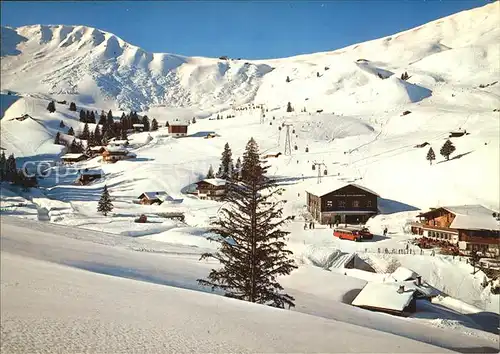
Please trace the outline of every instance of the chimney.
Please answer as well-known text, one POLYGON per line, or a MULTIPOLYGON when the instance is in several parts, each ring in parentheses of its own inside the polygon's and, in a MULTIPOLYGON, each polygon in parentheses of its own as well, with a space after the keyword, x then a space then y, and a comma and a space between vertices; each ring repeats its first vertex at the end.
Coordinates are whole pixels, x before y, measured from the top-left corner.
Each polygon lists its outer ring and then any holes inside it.
POLYGON ((418 286, 422 285, 421 278, 423 277, 420 276, 418 276, 416 277, 417 283, 418 286))
POLYGON ((402 293, 404 292, 404 285, 400 285, 398 290, 396 291, 401 294, 402 293))

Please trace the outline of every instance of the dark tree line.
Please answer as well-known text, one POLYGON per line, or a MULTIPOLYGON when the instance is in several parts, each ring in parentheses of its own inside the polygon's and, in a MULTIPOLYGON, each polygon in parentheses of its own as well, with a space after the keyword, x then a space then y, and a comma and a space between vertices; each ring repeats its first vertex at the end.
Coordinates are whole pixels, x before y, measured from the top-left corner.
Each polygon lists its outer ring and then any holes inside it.
POLYGON ((10 182, 17 186, 21 186, 23 190, 27 190, 32 187, 36 187, 37 183, 36 176, 30 175, 26 169, 18 169, 17 166, 15 157, 12 153, 7 159, 3 150, 0 156, 0 182, 10 182))

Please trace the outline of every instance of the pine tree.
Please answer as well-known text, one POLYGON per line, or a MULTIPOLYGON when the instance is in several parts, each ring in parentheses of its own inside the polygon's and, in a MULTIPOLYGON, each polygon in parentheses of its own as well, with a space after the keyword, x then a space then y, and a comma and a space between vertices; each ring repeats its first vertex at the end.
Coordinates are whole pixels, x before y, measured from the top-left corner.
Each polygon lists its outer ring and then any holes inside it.
POLYGON ((110 110, 107 115, 107 125, 110 126, 114 124, 114 120, 111 110, 110 110))
POLYGON ((257 143, 252 138, 248 143, 244 154, 242 166, 243 176, 241 182, 228 181, 228 187, 225 206, 222 207, 219 220, 214 223, 211 231, 220 237, 210 239, 217 242, 221 245, 216 252, 203 254, 201 259, 212 258, 218 260, 223 267, 212 269, 207 279, 198 279, 199 284, 224 290, 226 296, 251 302, 259 303, 281 308, 294 306, 294 298, 283 292, 283 287, 276 281, 277 277, 289 274, 297 268, 290 256, 292 252, 285 249, 284 239, 288 233, 280 230, 289 219, 282 219, 282 200, 278 200, 277 196, 281 194, 282 189, 277 188, 275 182, 265 176, 266 168, 261 165, 257 143))
POLYGON ((430 164, 431 166, 434 159, 435 161, 435 154, 432 148, 433 147, 430 147, 428 152, 427 155, 426 159, 430 162, 430 164))
POLYGON ((113 207, 113 205, 111 201, 110 195, 107 188, 107 185, 105 185, 99 201, 98 204, 97 211, 102 213, 106 217, 108 213, 112 211, 113 207))
POLYGON ((60 145, 60 134, 61 133, 57 132, 54 140, 54 144, 59 145, 60 145))
POLYGON ((77 153, 78 147, 77 142, 76 144, 76 139, 73 139, 71 143, 68 148, 69 153, 77 153))
POLYGON ((317 73, 317 77, 320 77, 320 73, 318 71, 317 73))
POLYGON ((211 179, 215 177, 212 165, 210 165, 208 172, 206 176, 206 179, 211 179))
POLYGON ((84 126, 83 130, 80 136, 80 138, 84 140, 88 140, 90 136, 90 133, 88 123, 85 123, 84 126))
POLYGON ((144 117, 143 115, 142 122, 141 122, 144 126, 144 131, 150 131, 150 125, 149 118, 145 115, 144 117))
POLYGON ((289 112, 293 112, 293 108, 290 102, 288 102, 287 106, 287 110, 285 111, 289 112))
POLYGON ((120 140, 128 140, 128 137, 126 131, 123 129, 121 129, 120 134, 120 140))
POLYGON ((156 119, 154 117, 151 122, 151 131, 154 131, 158 130, 158 123, 156 119))
POLYGON ((71 126, 68 130, 67 135, 73 136, 75 135, 74 131, 72 127, 71 126))
POLYGON ((17 171, 16 160, 13 154, 11 154, 7 159, 5 165, 5 180, 11 182, 15 180, 16 179, 17 171))
POLYGON ((167 121, 165 126, 168 128, 169 126, 169 122, 167 121))
POLYGON ((55 106, 55 102, 54 101, 50 101, 47 107, 47 110, 51 113, 55 112, 56 110, 55 106))
POLYGON ((99 125, 96 125, 96 127, 94 133, 94 141, 96 146, 101 146, 102 144, 102 139, 100 130, 99 125))
POLYGON ((111 110, 109 110, 107 114, 107 117, 109 121, 110 119, 113 120, 114 123, 114 121, 113 114, 111 110))
POLYGON ((228 143, 226 143, 224 147, 224 150, 221 157, 221 167, 220 169, 221 173, 219 177, 219 178, 226 179, 230 179, 232 176, 233 165, 232 160, 232 153, 228 143))
POLYGON ((291 81, 289 77, 290 76, 287 76, 286 81, 288 83, 291 81))
POLYGON ((77 111, 77 108, 75 103, 73 102, 71 102, 69 106, 69 110, 72 111, 77 111))
POLYGON ((4 151, 2 151, 0 155, 0 181, 4 181, 5 180, 6 172, 6 157, 4 151))
POLYGON ((107 116, 105 112, 103 111, 102 111, 99 119, 98 124, 104 126, 107 124, 107 116))
POLYGON ((64 128, 65 126, 64 122, 61 120, 59 126, 60 128, 64 128))
POLYGON ((449 157, 456 149, 452 142, 448 139, 444 144, 440 150, 440 154, 447 160, 449 160, 449 157))
POLYGON ((89 138, 87 142, 87 146, 90 147, 96 146, 95 137, 94 132, 90 132, 89 138))
POLYGON ((196 123, 196 119, 197 118, 193 117, 192 122, 194 125, 196 123))
POLYGON ((242 168, 241 164, 241 160, 238 156, 233 174, 233 179, 238 180, 241 178, 241 168, 242 168))

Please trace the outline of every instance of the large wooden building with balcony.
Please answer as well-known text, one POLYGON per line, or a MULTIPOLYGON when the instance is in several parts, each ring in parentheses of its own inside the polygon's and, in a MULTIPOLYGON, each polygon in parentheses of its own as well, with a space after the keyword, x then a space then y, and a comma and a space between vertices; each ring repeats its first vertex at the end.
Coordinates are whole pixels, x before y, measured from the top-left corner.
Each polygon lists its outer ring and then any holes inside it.
POLYGON ((226 191, 226 180, 218 178, 213 178, 209 179, 205 179, 196 183, 197 187, 197 193, 199 198, 204 200, 208 199, 211 200, 220 200, 224 198, 226 191))
POLYGON ((307 209, 313 217, 321 224, 337 223, 350 224, 363 224, 371 217, 378 213, 378 194, 368 188, 355 184, 344 183, 338 181, 331 183, 319 184, 306 190, 307 196, 307 209))
POLYGON ((446 241, 458 246, 461 252, 469 254, 473 251, 478 251, 487 256, 491 256, 495 257, 500 256, 500 220, 497 213, 480 205, 464 205, 460 206, 445 206, 431 209, 431 210, 418 215, 419 221, 411 225, 412 233, 440 241, 446 241))

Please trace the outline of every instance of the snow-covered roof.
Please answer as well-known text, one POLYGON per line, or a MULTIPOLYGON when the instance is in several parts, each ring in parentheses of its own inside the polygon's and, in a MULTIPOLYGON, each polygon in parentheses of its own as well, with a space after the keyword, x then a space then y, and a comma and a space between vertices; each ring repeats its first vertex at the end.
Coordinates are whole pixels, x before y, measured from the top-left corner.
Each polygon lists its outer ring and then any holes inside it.
POLYGON ((140 198, 144 196, 148 199, 152 200, 153 199, 158 199, 162 200, 167 198, 168 196, 169 195, 165 192, 163 191, 160 191, 156 192, 146 192, 142 193, 139 197, 140 198))
POLYGON ((351 305, 369 307, 392 310, 397 311, 401 311, 410 304, 415 292, 415 289, 404 289, 403 293, 398 293, 399 285, 388 283, 369 282, 361 291, 353 301, 351 305))
POLYGON ((104 172, 100 169, 86 169, 79 172, 81 173, 79 174, 84 175, 104 175, 104 172))
POLYGON ((102 146, 93 146, 95 147, 90 147, 90 150, 93 151, 101 151, 99 150, 103 149, 105 148, 102 146))
POLYGON ((422 294, 427 297, 432 297, 437 296, 441 293, 439 291, 428 284, 422 281, 421 285, 418 285, 416 280, 402 281, 397 281, 392 278, 393 277, 389 277, 383 280, 387 284, 391 284, 398 287, 401 285, 403 285, 405 289, 418 291, 422 294))
POLYGON ((125 153, 129 151, 123 147, 119 146, 109 146, 109 145, 104 148, 109 152, 120 152, 125 153))
POLYGON ((353 186, 363 190, 374 195, 379 196, 377 193, 363 186, 353 183, 348 183, 338 180, 333 181, 329 181, 325 183, 318 184, 307 188, 305 191, 316 196, 321 197, 327 194, 340 189, 347 186, 353 186))
POLYGON ((218 178, 213 178, 209 179, 205 179, 201 181, 200 181, 196 183, 205 182, 211 184, 215 186, 223 186, 226 184, 226 180, 218 178))
POLYGON ((391 274, 391 276, 394 280, 399 281, 405 281, 415 279, 419 276, 419 274, 407 268, 400 266, 391 274))
POLYGON ((128 141, 126 140, 114 140, 109 142, 110 145, 124 145, 128 144, 128 141))
POLYGON ((60 158, 63 159, 77 159, 81 157, 85 157, 87 156, 82 153, 67 153, 60 158))
POLYGON ((456 215, 449 228, 457 229, 500 230, 500 221, 493 217, 494 211, 481 205, 465 205, 461 206, 447 206, 443 208, 456 215))
POLYGON ((144 127, 144 124, 138 123, 131 125, 134 127, 144 127))

